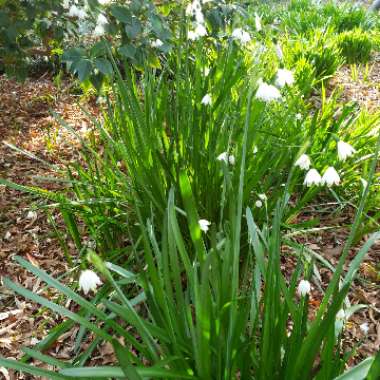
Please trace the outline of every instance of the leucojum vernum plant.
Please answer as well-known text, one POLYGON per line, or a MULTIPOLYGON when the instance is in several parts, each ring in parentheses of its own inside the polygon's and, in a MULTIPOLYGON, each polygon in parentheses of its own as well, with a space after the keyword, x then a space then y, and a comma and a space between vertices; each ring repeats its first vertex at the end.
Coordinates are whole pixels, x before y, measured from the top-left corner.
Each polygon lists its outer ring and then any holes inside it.
MULTIPOLYGON (((289 56, 284 58, 281 46, 265 36, 274 33, 256 11, 252 18, 253 27, 242 25, 240 17, 217 38, 202 10, 210 2, 193 0, 184 12, 186 20, 178 31, 178 44, 172 42, 172 53, 161 58, 159 69, 147 65, 140 73, 126 64, 121 70, 110 45, 107 57, 114 73, 113 96, 101 120, 93 120, 96 139, 83 142, 83 162, 73 164, 69 169, 70 193, 60 196, 39 189, 2 182, 15 188, 43 195, 57 204, 80 255, 77 261, 81 268, 78 284, 70 287, 21 257, 15 257, 15 261, 71 303, 54 302, 5 278, 4 285, 65 319, 33 348, 23 348, 25 355, 21 361, 0 358, 0 365, 37 377, 52 379, 103 379, 296 380, 314 379, 319 380, 379 379, 380 356, 370 357, 347 370, 347 364, 356 352, 343 347, 342 340, 347 319, 363 305, 351 305, 348 298, 349 289, 367 252, 380 237, 380 232, 372 233, 350 262, 349 254, 364 215, 375 178, 380 144, 380 136, 371 135, 377 116, 364 121, 352 105, 338 106, 337 96, 326 97, 322 80, 340 65, 335 45, 327 53, 318 40, 304 41, 298 46, 289 42, 289 56), (365 166, 367 171, 361 182, 354 221, 336 267, 330 267, 331 276, 318 307, 309 301, 317 281, 314 275, 316 258, 290 241, 284 230, 291 219, 312 199, 325 190, 342 200, 346 192, 338 185, 357 182, 358 171, 365 166), (46 353, 56 338, 78 326, 75 343, 70 360, 62 361, 46 353), (91 355, 105 342, 112 345, 116 358, 112 366, 90 366, 91 355), (323 93, 320 110, 313 109, 307 98, 316 87, 323 93), (82 244, 78 220, 85 225, 95 241, 93 246, 82 244), (318 44, 318 59, 308 61, 302 43, 318 44), (283 270, 280 258, 295 255, 297 263, 290 274, 283 270), (366 142, 371 152, 363 160, 349 161, 365 149, 366 142), (42 368, 29 364, 28 359, 35 359, 47 365, 42 368), (291 54, 300 56, 294 70, 286 65, 295 60, 291 54), (81 348, 84 341, 90 342, 85 351, 81 348)), ((155 37, 149 49, 159 49, 164 43, 155 37)), ((97 32, 106 33, 104 19, 99 18, 97 32)), ((120 20, 125 18, 121 8, 113 7, 120 20)), ((297 19, 292 13, 287 25, 294 26, 297 19)), ((81 11, 76 5, 70 13, 81 11)))
MULTIPOLYGON (((0 365, 52 379, 86 378, 169 379, 269 379, 349 379, 351 374, 340 375, 350 355, 341 353, 341 333, 349 311, 345 306, 345 298, 359 266, 369 248, 380 237, 380 233, 372 234, 352 261, 347 271, 342 271, 366 200, 377 162, 373 160, 368 185, 363 192, 352 230, 318 309, 311 310, 308 301, 310 290, 311 263, 297 266, 289 278, 281 272, 280 258, 282 242, 281 221, 290 195, 286 186, 276 205, 271 224, 258 229, 251 208, 243 209, 243 190, 247 151, 247 139, 250 122, 253 92, 251 88, 248 98, 242 149, 238 170, 237 192, 232 182, 227 183, 227 196, 230 200, 228 212, 221 230, 210 221, 205 223, 198 211, 186 170, 180 173, 180 194, 170 191, 164 218, 161 240, 157 240, 151 220, 140 220, 141 240, 132 249, 137 258, 143 256, 147 268, 137 273, 133 273, 120 266, 104 261, 93 251, 88 252, 87 258, 97 272, 82 273, 81 286, 86 293, 102 283, 108 288, 107 297, 100 290, 95 297, 87 299, 19 256, 17 262, 63 295, 77 304, 79 308, 76 313, 20 286, 8 279, 3 280, 7 287, 80 325, 81 336, 92 333, 96 338, 87 352, 78 352, 73 360, 66 362, 45 355, 37 349, 24 349, 27 355, 55 367, 56 371, 36 368, 28 364, 7 359, 0 359, 0 365), (91 352, 102 341, 111 342, 118 360, 115 366, 93 367, 84 366, 91 352), (181 221, 186 223, 191 241, 185 241, 180 228, 181 221), (184 209, 180 210, 174 205, 177 196, 183 197, 184 209), (248 236, 242 237, 241 232, 243 220, 247 224, 248 236), (208 243, 204 238, 207 233, 212 235, 208 243), (241 244, 248 244, 248 250, 242 250, 241 244)), ((368 358, 352 370, 368 374, 368 379, 375 370, 374 358, 368 358)), ((380 145, 379 137, 376 156, 380 145)))

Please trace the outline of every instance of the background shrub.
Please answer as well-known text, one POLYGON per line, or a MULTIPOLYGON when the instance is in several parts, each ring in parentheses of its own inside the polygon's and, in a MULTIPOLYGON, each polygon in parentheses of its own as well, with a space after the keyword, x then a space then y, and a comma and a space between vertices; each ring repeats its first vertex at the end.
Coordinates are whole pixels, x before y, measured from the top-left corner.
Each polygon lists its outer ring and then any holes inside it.
POLYGON ((346 31, 342 33, 338 36, 338 45, 342 55, 347 63, 366 63, 370 60, 372 51, 374 46, 373 40, 371 35, 367 32, 360 29, 356 29, 354 30, 346 31))
POLYGON ((64 6, 64 2, 51 0, 39 0, 31 1, 23 0, 19 1, 5 0, 0 0, 0 72, 4 72, 19 79, 23 79, 28 75, 28 71, 33 60, 41 61, 41 59, 50 60, 54 61, 55 57, 59 54, 62 48, 62 42, 66 35, 75 35, 76 27, 75 21, 68 17, 64 6))
POLYGON ((285 56, 287 64, 291 67, 304 59, 314 68, 315 81, 321 82, 332 76, 343 63, 340 50, 334 38, 333 31, 329 29, 327 30, 317 30, 309 33, 304 37, 296 40, 288 39, 284 42, 285 56))

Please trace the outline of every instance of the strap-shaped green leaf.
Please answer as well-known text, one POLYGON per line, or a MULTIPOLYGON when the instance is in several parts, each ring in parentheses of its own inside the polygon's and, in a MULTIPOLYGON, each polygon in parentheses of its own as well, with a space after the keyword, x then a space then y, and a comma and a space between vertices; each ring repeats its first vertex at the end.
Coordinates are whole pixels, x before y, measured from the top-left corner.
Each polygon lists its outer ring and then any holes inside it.
POLYGON ((375 358, 371 357, 364 360, 354 367, 351 368, 341 375, 335 378, 334 380, 362 380, 367 379, 366 377, 369 370, 375 358))
POLYGON ((63 374, 56 373, 52 371, 47 370, 32 366, 28 364, 22 363, 18 361, 10 359, 0 358, 0 366, 18 371, 20 371, 36 376, 41 377, 52 380, 66 380, 70 378, 63 374))
MULTIPOLYGON (((102 366, 104 367, 72 368, 64 369, 59 372, 63 375, 68 376, 71 378, 102 378, 106 377, 123 379, 127 379, 121 367, 102 366)), ((184 379, 191 379, 196 380, 197 378, 192 375, 170 370, 165 369, 157 367, 152 367, 148 368, 136 368, 137 373, 144 378, 150 378, 154 379, 165 378, 181 380, 184 379)))

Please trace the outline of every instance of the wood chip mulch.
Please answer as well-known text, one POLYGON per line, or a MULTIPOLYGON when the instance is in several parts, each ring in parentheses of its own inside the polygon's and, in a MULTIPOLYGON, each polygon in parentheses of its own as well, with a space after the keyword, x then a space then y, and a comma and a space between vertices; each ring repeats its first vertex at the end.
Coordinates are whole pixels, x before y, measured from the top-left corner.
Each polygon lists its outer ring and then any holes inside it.
MULTIPOLYGON (((55 278, 64 275, 63 282, 72 283, 77 273, 70 273, 63 251, 42 207, 46 204, 36 196, 14 190, 0 185, 0 356, 8 358, 18 358, 22 357, 21 346, 33 346, 45 337, 50 328, 62 320, 43 308, 14 294, 3 285, 3 278, 7 277, 38 294, 47 295, 55 302, 58 294, 44 288, 44 284, 30 273, 20 267, 13 259, 16 255, 45 270, 55 278)), ((77 158, 79 144, 68 130, 61 126, 52 115, 51 111, 56 112, 72 127, 81 134, 86 134, 88 123, 79 106, 81 99, 65 90, 70 89, 64 82, 61 89, 55 87, 50 77, 29 80, 22 84, 0 77, 0 177, 16 183, 31 186, 40 186, 51 191, 63 188, 61 183, 40 178, 44 177, 57 178, 57 172, 48 165, 54 165, 63 172, 67 163, 77 158), (12 148, 12 145, 31 153, 48 164, 26 156, 12 148)), ((51 350, 59 358, 69 358, 75 334, 69 331, 51 350)), ((11 379, 29 379, 28 375, 17 375, 1 367, 0 378, 11 379)), ((63 226, 57 213, 52 209, 52 215, 59 227, 63 226)), ((67 239, 67 243, 71 255, 75 255, 74 245, 67 239)), ((86 106, 96 117, 98 110, 86 102, 86 106)))

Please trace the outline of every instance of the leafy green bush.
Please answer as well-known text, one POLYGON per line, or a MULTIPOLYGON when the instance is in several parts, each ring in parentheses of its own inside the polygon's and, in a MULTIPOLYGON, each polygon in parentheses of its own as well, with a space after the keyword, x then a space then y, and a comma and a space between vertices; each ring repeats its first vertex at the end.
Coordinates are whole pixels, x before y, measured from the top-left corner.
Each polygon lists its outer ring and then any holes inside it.
POLYGON ((321 10, 319 6, 314 4, 311 0, 304 0, 300 1, 291 1, 288 7, 285 8, 281 14, 282 27, 289 33, 294 34, 306 34, 312 30, 319 29, 328 25, 328 20, 322 15, 321 10))
MULTIPOLYGON (((62 58, 72 73, 77 74, 81 82, 89 81, 96 89, 100 89, 103 82, 114 73, 109 59, 109 55, 112 46, 112 53, 116 59, 128 63, 141 70, 147 65, 154 67, 160 67, 159 55, 169 51, 171 47, 170 40, 171 32, 164 17, 158 12, 153 2, 149 0, 139 1, 135 0, 129 5, 125 5, 123 1, 94 5, 87 10, 86 22, 89 24, 87 34, 91 34, 91 40, 82 39, 77 46, 66 50, 62 58)), ((170 5, 169 10, 175 7, 170 5)))
POLYGON ((58 53, 62 47, 62 42, 66 34, 73 34, 75 30, 75 23, 69 18, 65 12, 64 2, 51 0, 21 1, 2 0, 0 3, 0 71, 4 71, 9 75, 21 79, 27 76, 29 67, 33 57, 48 57, 50 58, 58 53))
POLYGON ((330 4, 325 7, 324 10, 325 17, 331 17, 332 23, 339 34, 340 32, 353 30, 359 28, 368 31, 373 28, 375 22, 375 18, 371 13, 367 12, 366 8, 357 4, 352 4, 349 2, 337 6, 333 4, 330 4))
POLYGON ((367 32, 360 29, 356 29, 354 30, 348 31, 341 33, 338 37, 338 44, 342 54, 345 59, 346 63, 366 63, 370 60, 373 47, 373 43, 371 35, 367 32))
POLYGON ((358 28, 368 31, 372 29, 376 23, 376 19, 371 13, 367 12, 365 7, 360 5, 349 2, 324 1, 318 2, 311 0, 296 0, 291 2, 280 11, 283 27, 289 32, 293 34, 307 34, 316 29, 327 28, 331 28, 338 33, 351 30, 358 28))

